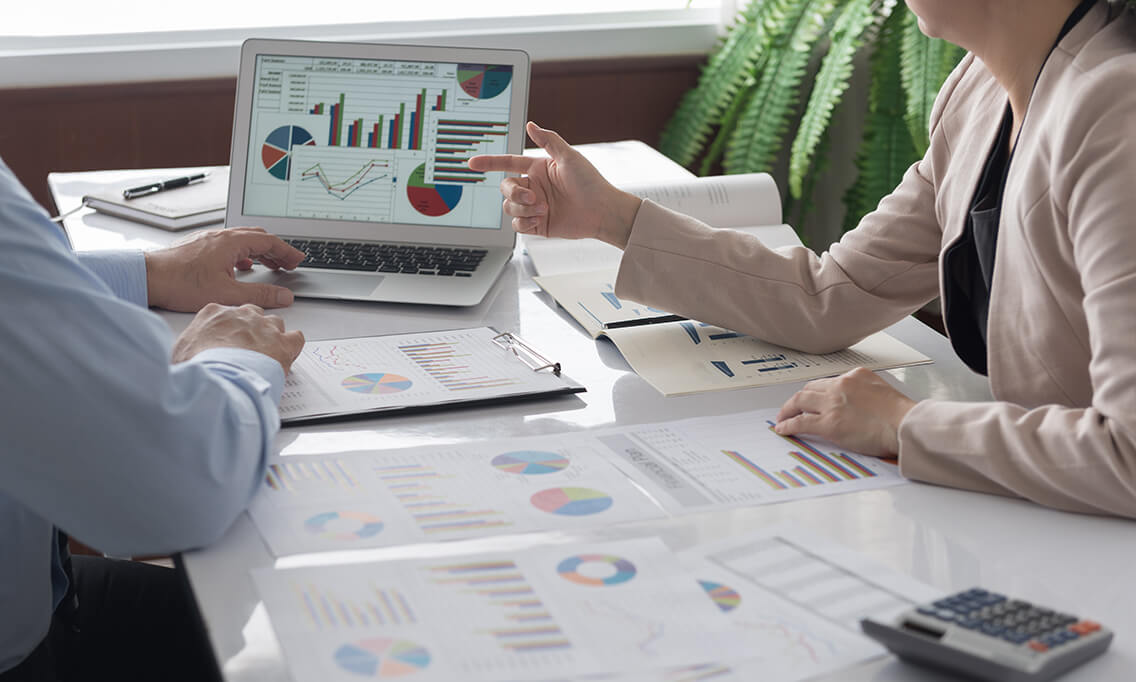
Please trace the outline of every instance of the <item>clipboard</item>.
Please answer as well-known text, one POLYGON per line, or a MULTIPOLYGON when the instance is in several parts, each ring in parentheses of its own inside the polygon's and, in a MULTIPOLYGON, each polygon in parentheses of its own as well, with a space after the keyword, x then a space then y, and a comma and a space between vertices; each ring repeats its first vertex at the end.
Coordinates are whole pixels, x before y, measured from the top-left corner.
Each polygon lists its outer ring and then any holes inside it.
POLYGON ((488 326, 440 331, 308 341, 287 377, 280 404, 280 416, 283 426, 472 406, 479 406, 568 395, 587 390, 564 374, 558 361, 551 360, 513 332, 501 332, 488 326))

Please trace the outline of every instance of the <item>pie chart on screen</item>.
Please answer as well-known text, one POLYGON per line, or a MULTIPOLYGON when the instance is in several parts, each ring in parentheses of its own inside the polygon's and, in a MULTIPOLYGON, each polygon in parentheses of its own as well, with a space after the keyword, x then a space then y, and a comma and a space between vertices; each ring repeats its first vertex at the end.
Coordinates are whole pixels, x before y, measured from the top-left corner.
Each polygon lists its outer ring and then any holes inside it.
POLYGON ((467 94, 478 99, 490 99, 502 93, 510 83, 512 74, 512 67, 507 65, 493 65, 459 64, 457 76, 460 86, 467 94))
POLYGON ((428 667, 432 658, 427 649, 413 642, 383 637, 372 637, 345 644, 338 648, 334 654, 335 663, 342 669, 360 676, 380 679, 402 677, 416 673, 428 667))
POLYGON ((447 214, 457 206, 462 196, 462 185, 438 184, 430 184, 425 181, 425 164, 421 164, 410 175, 407 185, 407 197, 411 205, 417 212, 430 217, 437 217, 447 214))
POLYGON ((315 141, 309 132, 298 126, 287 125, 278 127, 267 136, 262 146, 262 162, 266 170, 273 176, 281 180, 288 180, 290 176, 290 170, 291 150, 293 146, 315 145, 315 141))

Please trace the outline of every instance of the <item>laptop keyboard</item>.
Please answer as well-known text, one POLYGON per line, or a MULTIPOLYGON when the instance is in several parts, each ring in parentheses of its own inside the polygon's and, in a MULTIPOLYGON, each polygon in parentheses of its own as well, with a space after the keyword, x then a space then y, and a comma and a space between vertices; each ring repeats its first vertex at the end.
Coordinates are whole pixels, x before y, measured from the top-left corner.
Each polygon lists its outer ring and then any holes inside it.
POLYGON ((308 255, 300 266, 323 269, 463 277, 470 277, 487 254, 487 250, 455 247, 438 247, 362 242, 330 241, 299 239, 284 239, 289 244, 308 255))

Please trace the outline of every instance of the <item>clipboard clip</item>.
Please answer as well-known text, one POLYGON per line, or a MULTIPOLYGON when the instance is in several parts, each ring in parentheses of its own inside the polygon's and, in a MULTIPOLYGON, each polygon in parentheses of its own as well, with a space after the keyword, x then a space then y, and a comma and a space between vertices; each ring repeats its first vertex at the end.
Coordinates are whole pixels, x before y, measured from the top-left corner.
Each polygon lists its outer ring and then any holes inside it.
POLYGON ((556 377, 561 375, 561 366, 559 362, 552 362, 536 351, 519 337, 510 332, 503 332, 492 338, 495 343, 502 348, 510 351, 519 359, 534 371, 551 370, 556 377))

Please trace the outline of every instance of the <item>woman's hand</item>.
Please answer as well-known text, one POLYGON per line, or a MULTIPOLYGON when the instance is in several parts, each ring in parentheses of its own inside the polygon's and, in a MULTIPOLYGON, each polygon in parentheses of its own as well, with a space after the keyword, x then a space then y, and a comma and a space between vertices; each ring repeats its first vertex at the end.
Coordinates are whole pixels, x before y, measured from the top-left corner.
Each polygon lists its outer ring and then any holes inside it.
POLYGON ((863 368, 858 368, 838 377, 816 380, 808 383, 783 405, 777 417, 776 432, 783 435, 807 434, 821 437, 843 447, 868 455, 887 457, 898 455, 898 429, 903 419, 916 403, 899 392, 873 372, 863 368))
POLYGON ((635 216, 641 203, 641 199, 617 189, 607 182, 589 162, 553 131, 543 129, 531 122, 526 127, 529 137, 549 154, 549 158, 536 158, 514 155, 480 155, 469 159, 469 168, 479 171, 501 171, 524 174, 526 177, 508 177, 501 184, 505 213, 513 217, 512 223, 516 232, 569 239, 597 238, 622 248, 626 245, 635 216))

